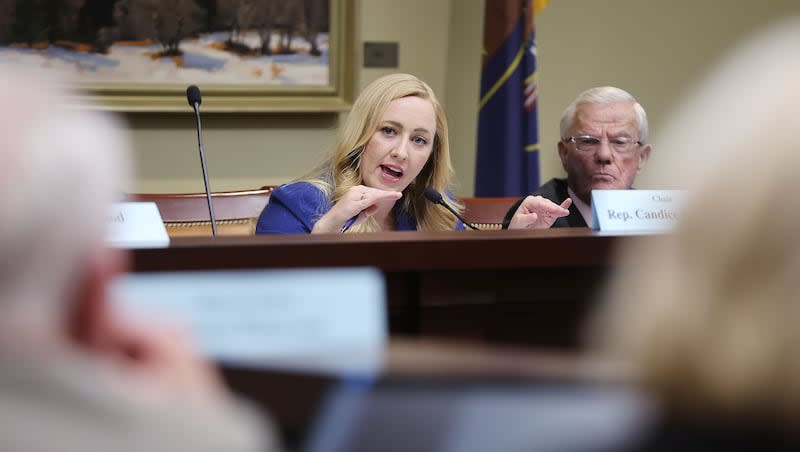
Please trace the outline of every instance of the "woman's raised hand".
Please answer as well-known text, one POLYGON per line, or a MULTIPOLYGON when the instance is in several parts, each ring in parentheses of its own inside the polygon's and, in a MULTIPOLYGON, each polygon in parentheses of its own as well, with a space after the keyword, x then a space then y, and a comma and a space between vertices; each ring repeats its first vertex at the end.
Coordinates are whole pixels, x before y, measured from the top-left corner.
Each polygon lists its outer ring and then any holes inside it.
POLYGON ((358 225, 377 212, 382 207, 387 207, 386 211, 390 210, 394 203, 402 197, 402 192, 383 190, 362 185, 357 185, 349 189, 342 198, 337 201, 330 210, 317 221, 311 233, 326 233, 341 232, 350 219, 357 216, 356 220, 350 226, 358 225))

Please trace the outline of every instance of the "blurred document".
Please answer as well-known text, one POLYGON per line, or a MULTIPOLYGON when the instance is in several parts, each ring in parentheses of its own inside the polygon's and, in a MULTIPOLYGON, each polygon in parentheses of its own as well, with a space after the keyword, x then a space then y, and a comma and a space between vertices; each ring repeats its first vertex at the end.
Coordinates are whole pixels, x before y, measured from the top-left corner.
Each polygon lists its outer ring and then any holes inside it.
POLYGON ((156 204, 152 202, 123 202, 113 204, 107 218, 109 229, 107 240, 108 246, 127 248, 152 248, 169 246, 169 238, 161 216, 156 204))
POLYGON ((669 230, 676 224, 679 218, 681 205, 686 195, 686 191, 676 190, 592 190, 592 205, 593 229, 614 232, 656 232, 669 230))
POLYGON ((187 272, 139 273, 122 276, 113 287, 115 300, 124 315, 148 322, 183 325, 189 330, 205 355, 216 361, 235 366, 287 368, 327 373, 371 373, 380 366, 381 354, 387 338, 386 293, 383 275, 378 270, 366 268, 336 269, 248 270, 226 270, 187 272))

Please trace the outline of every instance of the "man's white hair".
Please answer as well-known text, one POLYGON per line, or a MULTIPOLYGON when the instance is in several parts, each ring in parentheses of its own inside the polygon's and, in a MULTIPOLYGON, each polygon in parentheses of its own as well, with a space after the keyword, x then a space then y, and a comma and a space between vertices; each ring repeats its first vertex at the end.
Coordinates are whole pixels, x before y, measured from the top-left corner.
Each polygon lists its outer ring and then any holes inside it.
POLYGON ((646 113, 644 109, 638 102, 634 96, 622 89, 610 86, 604 86, 591 88, 578 95, 578 97, 569 104, 562 114, 560 122, 560 135, 561 139, 567 139, 569 131, 573 124, 575 117, 577 106, 581 104, 608 105, 626 102, 633 103, 633 107, 636 115, 639 135, 638 139, 643 143, 648 143, 648 122, 646 113))
POLYGON ((77 97, 66 89, 64 81, 34 73, 30 68, 5 65, 0 68, 0 203, 0 317, 11 322, 55 322, 64 311, 64 305, 75 293, 75 282, 91 256, 103 243, 110 203, 118 197, 120 185, 126 184, 129 153, 129 139, 114 118, 88 109, 74 101, 77 97))

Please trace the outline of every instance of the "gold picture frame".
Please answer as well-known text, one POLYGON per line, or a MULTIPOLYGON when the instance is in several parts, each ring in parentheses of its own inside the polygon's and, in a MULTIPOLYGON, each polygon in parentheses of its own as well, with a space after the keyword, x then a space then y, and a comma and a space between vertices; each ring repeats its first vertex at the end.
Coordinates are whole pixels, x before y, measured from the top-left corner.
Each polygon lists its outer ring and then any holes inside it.
MULTIPOLYGON (((283 50, 284 41, 280 34, 258 34, 242 25, 241 35, 209 29, 207 35, 200 32, 177 44, 175 53, 171 56, 164 51, 154 56, 154 49, 166 49, 165 41, 132 44, 121 39, 114 42, 113 52, 87 51, 71 41, 50 37, 44 43, 31 40, 29 44, 9 43, 7 38, 0 51, 13 57, 37 58, 39 64, 46 68, 72 69, 72 81, 99 109, 123 112, 182 112, 187 109, 186 88, 194 83, 202 90, 202 110, 217 112, 334 112, 348 109, 351 101, 352 71, 350 67, 352 55, 352 0, 280 0, 281 7, 300 5, 322 6, 328 13, 327 36, 320 32, 318 57, 306 49, 295 51, 291 49, 300 38, 289 33, 287 51, 272 53, 270 43, 279 42, 283 50), (249 53, 229 48, 235 37, 261 38, 269 53, 259 54, 247 45, 240 46, 249 53), (81 61, 101 62, 105 65, 103 75, 81 69, 81 61), (198 66, 182 66, 184 55, 201 62, 198 66), (118 68, 138 68, 122 77, 113 75, 118 68), (152 66, 169 69, 159 78, 154 77, 152 66), (209 70, 201 65, 210 60, 218 66, 209 70), (200 50, 194 54, 178 50, 182 47, 200 50), (292 77, 280 76, 284 70, 292 77), (200 81, 194 81, 192 75, 197 75, 200 81), (223 45, 224 36, 229 36, 223 45)), ((153 11, 143 11, 144 18, 156 17, 153 11)), ((186 2, 192 8, 205 2, 186 2)), ((144 27, 155 28, 151 23, 145 23, 144 27)), ((126 13, 130 8, 131 2, 126 2, 126 13)))

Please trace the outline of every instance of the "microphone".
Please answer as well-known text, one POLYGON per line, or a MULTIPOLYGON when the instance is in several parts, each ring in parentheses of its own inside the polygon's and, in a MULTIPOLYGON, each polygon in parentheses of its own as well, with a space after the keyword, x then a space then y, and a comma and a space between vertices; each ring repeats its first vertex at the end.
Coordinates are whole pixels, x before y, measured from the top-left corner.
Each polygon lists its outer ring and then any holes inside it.
POLYGON ((196 85, 192 85, 187 88, 186 94, 187 92, 187 97, 190 107, 191 105, 194 109, 198 109, 200 104, 202 103, 200 90, 196 85))
POLYGON ((196 118, 196 126, 199 152, 200 156, 202 172, 204 180, 205 189, 207 200, 212 231, 212 236, 217 237, 217 230, 210 188, 209 187, 208 176, 205 159, 199 108, 202 101, 199 88, 195 85, 191 85, 186 89, 187 99, 189 104, 194 110, 196 118))
POLYGON ((468 227, 474 230, 478 230, 480 229, 465 220, 459 213, 448 204, 444 201, 442 195, 436 190, 431 187, 426 187, 424 191, 425 197, 430 201, 435 204, 441 205, 443 206, 452 213, 468 227))

